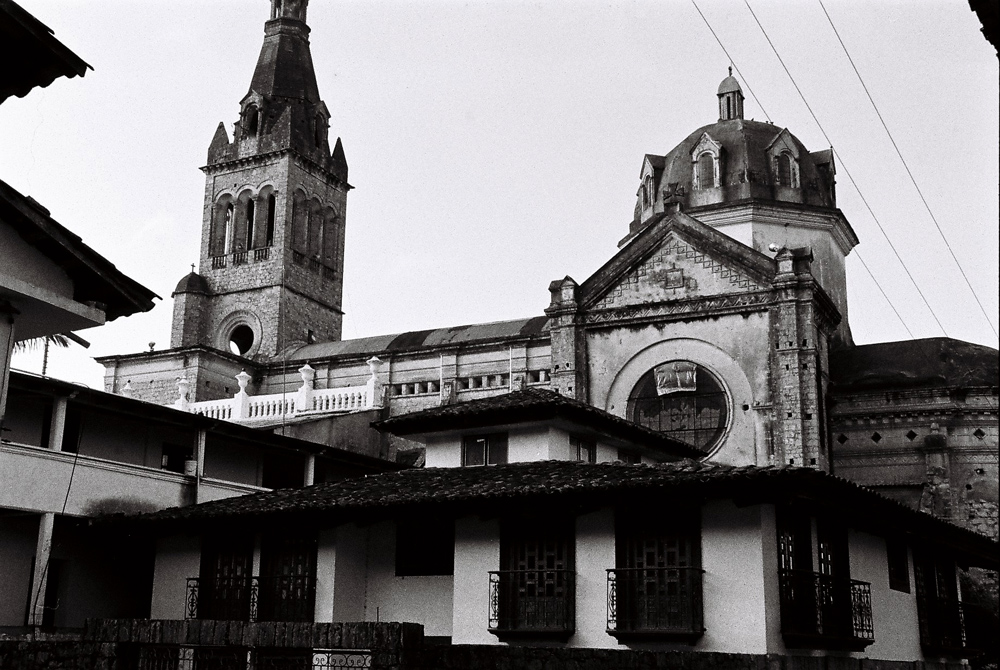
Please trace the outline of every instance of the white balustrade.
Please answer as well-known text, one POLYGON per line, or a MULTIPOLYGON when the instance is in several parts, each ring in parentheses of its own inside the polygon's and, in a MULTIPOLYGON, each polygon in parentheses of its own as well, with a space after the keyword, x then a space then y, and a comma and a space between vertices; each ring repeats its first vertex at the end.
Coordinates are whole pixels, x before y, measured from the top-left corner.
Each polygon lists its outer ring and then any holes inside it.
POLYGON ((191 385, 184 378, 177 381, 180 397, 174 407, 214 419, 228 420, 240 423, 271 422, 323 413, 350 412, 377 408, 382 406, 382 385, 377 378, 382 362, 374 357, 367 362, 372 375, 364 385, 315 390, 315 370, 307 364, 299 369, 303 384, 295 392, 252 396, 247 393, 247 386, 252 377, 244 371, 236 376, 240 390, 231 398, 198 402, 189 402, 188 397, 191 385))

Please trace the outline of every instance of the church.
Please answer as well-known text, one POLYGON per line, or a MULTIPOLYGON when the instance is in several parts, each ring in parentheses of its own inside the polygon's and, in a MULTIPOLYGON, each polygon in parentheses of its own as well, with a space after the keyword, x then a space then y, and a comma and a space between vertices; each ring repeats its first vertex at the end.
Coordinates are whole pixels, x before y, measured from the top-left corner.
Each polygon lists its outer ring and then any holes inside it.
POLYGON ((220 122, 208 150, 199 266, 176 284, 170 349, 104 357, 106 391, 394 460, 422 463, 418 444, 368 428, 371 421, 531 388, 549 389, 682 441, 713 462, 737 465, 800 465, 838 473, 908 504, 997 537, 997 351, 946 337, 855 346, 850 332, 845 259, 860 241, 836 200, 836 167, 831 150, 809 151, 788 128, 744 118, 742 86, 730 73, 717 87, 718 119, 683 136, 676 148, 642 156, 633 218, 622 223, 619 251, 583 282, 567 276, 551 282, 549 308, 521 319, 341 340, 348 164, 340 139, 330 139, 330 114, 320 96, 310 52, 305 2, 274 2, 256 67, 231 139, 220 122))

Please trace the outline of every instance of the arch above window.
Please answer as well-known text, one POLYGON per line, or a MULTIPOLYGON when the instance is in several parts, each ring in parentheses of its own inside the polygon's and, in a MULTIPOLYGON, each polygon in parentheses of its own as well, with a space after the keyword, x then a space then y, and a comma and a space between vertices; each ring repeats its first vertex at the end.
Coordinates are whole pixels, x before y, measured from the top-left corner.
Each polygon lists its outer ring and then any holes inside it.
POLYGON ((722 169, 721 160, 723 153, 722 145, 714 139, 706 132, 701 137, 691 151, 692 161, 692 181, 694 189, 707 189, 722 186, 722 169))

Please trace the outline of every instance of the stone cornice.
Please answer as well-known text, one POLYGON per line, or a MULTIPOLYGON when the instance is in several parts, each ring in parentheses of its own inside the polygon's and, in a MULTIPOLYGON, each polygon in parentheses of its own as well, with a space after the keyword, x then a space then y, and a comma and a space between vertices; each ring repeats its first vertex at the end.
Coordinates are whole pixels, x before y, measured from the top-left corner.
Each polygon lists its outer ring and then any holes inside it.
POLYGON ((614 327, 619 325, 652 322, 685 320, 693 318, 711 318, 729 314, 764 311, 777 301, 774 291, 767 290, 674 301, 591 311, 584 314, 583 324, 593 327, 614 327))
POLYGON ((212 175, 244 167, 264 165, 288 155, 298 159, 303 168, 312 175, 341 186, 348 190, 355 188, 310 158, 291 148, 285 148, 278 150, 232 159, 217 163, 206 165, 200 168, 206 175, 212 175))
POLYGON ((747 200, 740 203, 728 203, 724 206, 710 206, 688 210, 689 214, 706 224, 716 228, 756 221, 769 224, 785 226, 791 224, 799 227, 830 232, 841 252, 846 256, 859 242, 857 236, 840 210, 790 204, 779 205, 769 202, 747 200))

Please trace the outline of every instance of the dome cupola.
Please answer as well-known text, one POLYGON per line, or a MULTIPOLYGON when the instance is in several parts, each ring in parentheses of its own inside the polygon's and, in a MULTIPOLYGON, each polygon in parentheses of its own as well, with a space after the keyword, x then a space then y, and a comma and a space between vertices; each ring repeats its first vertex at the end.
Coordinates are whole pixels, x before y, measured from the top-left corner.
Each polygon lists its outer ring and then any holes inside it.
POLYGON ((730 65, 729 70, 729 75, 721 82, 717 93, 719 101, 719 121, 726 121, 744 118, 743 107, 744 98, 741 87, 738 82, 732 75, 732 68, 730 65))

